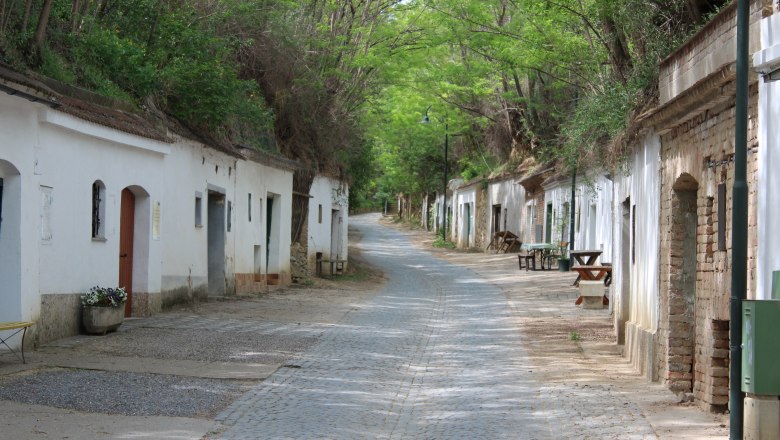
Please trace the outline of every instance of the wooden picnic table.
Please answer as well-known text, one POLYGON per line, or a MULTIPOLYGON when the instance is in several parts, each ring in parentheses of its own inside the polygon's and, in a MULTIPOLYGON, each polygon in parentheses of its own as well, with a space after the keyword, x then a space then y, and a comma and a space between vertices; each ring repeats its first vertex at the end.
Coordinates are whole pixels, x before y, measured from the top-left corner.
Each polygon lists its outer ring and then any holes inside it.
MULTIPOLYGON (((531 270, 536 270, 536 257, 539 256, 540 262, 540 266, 543 271, 544 267, 544 257, 552 251, 559 248, 557 245, 549 243, 526 243, 521 245, 521 249, 525 250, 532 256, 531 261, 533 261, 533 269, 531 270)), ((528 269, 528 265, 526 261, 526 270, 528 269)))
MULTIPOLYGON (((598 250, 570 250, 569 253, 576 263, 572 266, 593 266, 597 259, 604 251, 598 250)), ((578 275, 572 286, 578 286, 582 276, 578 275)))
POLYGON ((595 264, 596 260, 603 252, 602 250, 572 250, 568 252, 577 263, 577 265, 584 266, 591 266, 595 264))

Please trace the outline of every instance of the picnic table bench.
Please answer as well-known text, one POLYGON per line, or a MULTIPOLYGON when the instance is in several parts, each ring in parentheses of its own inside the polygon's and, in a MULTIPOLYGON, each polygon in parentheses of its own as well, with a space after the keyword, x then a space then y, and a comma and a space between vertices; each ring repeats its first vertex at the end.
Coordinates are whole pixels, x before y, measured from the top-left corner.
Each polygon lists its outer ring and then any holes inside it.
MULTIPOLYGON (((578 272, 578 277, 574 285, 579 285, 580 280, 587 281, 603 281, 605 286, 608 286, 611 279, 612 266, 603 265, 599 266, 574 266, 572 270, 578 272)), ((583 296, 580 296, 575 303, 577 305, 581 304, 583 300, 583 296)), ((604 294, 603 299, 604 305, 608 304, 608 298, 604 294)))
POLYGON ((15 356, 19 357, 19 354, 9 345, 7 341, 18 333, 22 332, 22 341, 20 350, 23 363, 27 363, 24 357, 24 339, 26 335, 26 330, 36 323, 33 321, 17 321, 15 322, 0 322, 0 331, 10 331, 15 330, 13 333, 5 337, 0 337, 0 344, 5 345, 15 356))

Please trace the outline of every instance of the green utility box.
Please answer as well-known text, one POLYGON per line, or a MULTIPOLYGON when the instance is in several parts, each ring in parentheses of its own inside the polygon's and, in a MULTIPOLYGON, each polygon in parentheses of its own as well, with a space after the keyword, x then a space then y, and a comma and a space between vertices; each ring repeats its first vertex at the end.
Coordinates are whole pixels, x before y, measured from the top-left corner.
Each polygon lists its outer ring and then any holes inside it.
POLYGON ((743 392, 760 395, 780 395, 780 300, 743 300, 742 305, 743 318, 742 329, 742 383, 741 388, 743 392))

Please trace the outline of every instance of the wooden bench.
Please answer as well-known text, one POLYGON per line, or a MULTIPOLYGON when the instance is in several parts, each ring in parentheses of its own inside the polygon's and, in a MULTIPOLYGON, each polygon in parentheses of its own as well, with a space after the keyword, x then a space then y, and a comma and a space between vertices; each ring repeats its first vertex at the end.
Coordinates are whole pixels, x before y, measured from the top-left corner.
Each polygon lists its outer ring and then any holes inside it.
POLYGON ((11 338, 20 332, 22 332, 22 341, 20 350, 23 363, 27 363, 24 356, 24 341, 27 329, 36 323, 33 321, 20 321, 16 322, 0 322, 0 331, 8 331, 17 330, 7 337, 0 337, 0 344, 5 345, 17 358, 20 355, 6 342, 11 338))

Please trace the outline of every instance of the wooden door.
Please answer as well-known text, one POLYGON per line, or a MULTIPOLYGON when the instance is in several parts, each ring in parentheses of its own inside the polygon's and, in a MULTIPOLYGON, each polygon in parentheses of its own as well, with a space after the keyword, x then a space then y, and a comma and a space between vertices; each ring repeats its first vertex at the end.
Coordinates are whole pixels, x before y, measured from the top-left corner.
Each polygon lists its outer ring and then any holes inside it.
POLYGON ((134 195, 128 188, 124 188, 121 194, 120 220, 119 273, 119 286, 124 287, 127 292, 128 296, 125 308, 125 317, 131 316, 132 304, 132 284, 133 262, 134 219, 135 199, 134 195))
POLYGON ((493 226, 492 224, 493 229, 491 232, 491 236, 498 232, 500 232, 504 229, 501 228, 501 219, 502 209, 501 205, 493 205, 493 226))

